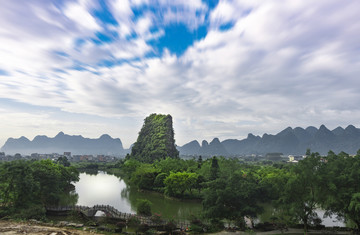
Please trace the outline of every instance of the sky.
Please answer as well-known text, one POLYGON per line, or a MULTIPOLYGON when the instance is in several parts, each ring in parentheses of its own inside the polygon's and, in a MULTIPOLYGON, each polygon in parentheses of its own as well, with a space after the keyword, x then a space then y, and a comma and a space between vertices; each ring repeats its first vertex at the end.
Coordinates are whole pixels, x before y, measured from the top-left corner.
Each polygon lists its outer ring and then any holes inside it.
POLYGON ((37 135, 55 136, 59 131, 96 139, 105 133, 121 140, 126 148, 135 142, 145 117, 153 113, 171 114, 173 118, 176 144, 182 145, 195 139, 211 141, 215 136, 221 139, 244 139, 249 132, 259 136, 264 133, 275 134, 288 127, 301 127, 326 125, 330 129, 351 124, 360 127, 360 1, 356 0, 219 0, 62 0, 0 0, 0 146, 4 144, 7 138, 25 136, 31 140, 37 135))

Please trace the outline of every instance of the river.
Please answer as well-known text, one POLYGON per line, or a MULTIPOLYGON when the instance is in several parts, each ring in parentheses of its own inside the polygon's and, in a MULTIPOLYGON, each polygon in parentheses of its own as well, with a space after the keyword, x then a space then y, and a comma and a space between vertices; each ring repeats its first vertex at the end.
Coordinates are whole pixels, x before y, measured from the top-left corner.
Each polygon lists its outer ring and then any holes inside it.
POLYGON ((135 189, 131 189, 122 179, 115 176, 107 174, 104 172, 99 172, 96 175, 92 174, 80 173, 80 179, 78 182, 74 183, 76 192, 78 195, 77 205, 89 206, 93 206, 97 204, 108 205, 112 206, 121 212, 132 213, 136 213, 136 205, 138 199, 148 199, 152 204, 152 212, 160 214, 165 218, 171 219, 182 220, 188 219, 189 215, 193 214, 196 215, 200 213, 202 209, 201 203, 194 201, 183 201, 167 198, 158 193, 148 192, 140 192, 135 189))
MULTIPOLYGON (((129 213, 136 213, 136 205, 138 199, 148 199, 152 204, 151 208, 153 213, 161 214, 164 218, 180 220, 187 220, 190 214, 199 215, 202 209, 202 206, 200 202, 192 201, 183 201, 167 198, 158 193, 148 192, 140 192, 135 189, 131 189, 122 179, 104 172, 98 172, 98 174, 92 174, 80 173, 80 180, 74 184, 76 192, 78 195, 77 205, 89 206, 93 206, 97 204, 108 205, 115 207, 118 211, 129 213)), ((319 208, 316 212, 323 221, 322 224, 326 226, 336 226, 345 227, 344 223, 333 218, 323 218, 324 211, 319 208)), ((272 215, 273 208, 269 205, 264 205, 265 212, 259 216, 260 221, 269 221, 272 215)))

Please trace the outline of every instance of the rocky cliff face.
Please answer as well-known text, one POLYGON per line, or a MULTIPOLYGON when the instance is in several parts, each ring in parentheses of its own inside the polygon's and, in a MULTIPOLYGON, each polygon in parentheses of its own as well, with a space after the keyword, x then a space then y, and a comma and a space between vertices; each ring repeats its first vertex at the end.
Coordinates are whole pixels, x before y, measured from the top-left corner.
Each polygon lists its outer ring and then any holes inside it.
POLYGON ((151 163, 159 159, 165 159, 166 157, 177 158, 179 155, 179 153, 175 146, 174 132, 173 127, 172 119, 171 115, 152 114, 146 118, 145 118, 143 126, 136 141, 133 146, 129 158, 138 160, 143 162, 147 162, 151 163))

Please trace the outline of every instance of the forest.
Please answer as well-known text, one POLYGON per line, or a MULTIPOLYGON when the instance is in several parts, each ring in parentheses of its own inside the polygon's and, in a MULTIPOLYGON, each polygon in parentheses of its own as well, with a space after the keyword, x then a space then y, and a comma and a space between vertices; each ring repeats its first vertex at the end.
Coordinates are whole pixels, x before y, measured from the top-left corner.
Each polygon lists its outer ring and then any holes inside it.
POLYGON ((356 229, 360 229, 360 150, 356 156, 351 156, 343 152, 336 154, 330 150, 327 156, 321 156, 317 153, 312 153, 308 151, 305 159, 295 163, 247 163, 237 158, 214 157, 204 160, 200 157, 197 159, 185 160, 177 158, 168 158, 150 163, 146 163, 131 159, 118 162, 116 168, 120 170, 122 177, 127 178, 131 184, 141 190, 148 190, 160 192, 167 196, 185 199, 197 199, 202 201, 203 211, 201 218, 208 221, 212 224, 221 227, 224 221, 228 221, 240 228, 245 228, 245 217, 252 219, 256 218, 263 210, 263 205, 270 204, 274 209, 272 223, 280 226, 297 226, 301 223, 305 232, 311 227, 320 226, 321 220, 315 210, 320 207, 326 211, 325 216, 334 215, 342 217, 348 225, 356 229))

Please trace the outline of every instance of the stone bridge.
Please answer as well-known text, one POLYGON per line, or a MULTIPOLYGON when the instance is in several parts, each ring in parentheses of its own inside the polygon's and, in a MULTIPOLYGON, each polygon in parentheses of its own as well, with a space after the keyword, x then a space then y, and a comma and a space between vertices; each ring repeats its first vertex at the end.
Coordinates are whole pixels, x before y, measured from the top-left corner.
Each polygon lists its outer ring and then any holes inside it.
POLYGON ((77 211, 82 213, 88 217, 94 217, 97 211, 98 212, 99 211, 104 212, 107 217, 109 217, 121 219, 128 219, 133 216, 140 217, 142 217, 135 214, 119 212, 118 210, 111 206, 107 205, 96 205, 92 207, 85 206, 81 206, 75 205, 77 206, 68 206, 46 207, 47 211, 54 212, 60 212, 77 211))
MULTIPOLYGON (((126 223, 130 218, 135 217, 140 220, 141 223, 144 224, 152 225, 156 226, 161 225, 165 225, 168 221, 164 220, 155 223, 149 216, 142 216, 135 214, 128 213, 124 213, 119 211, 113 207, 108 205, 96 205, 92 207, 85 206, 81 206, 75 205, 77 206, 66 206, 48 207, 45 209, 49 212, 64 212, 77 211, 83 213, 85 216, 90 217, 94 217, 97 211, 105 212, 103 213, 108 217, 118 219, 126 220, 126 223)), ((188 221, 177 221, 176 224, 178 228, 185 229, 189 227, 190 227, 190 225, 188 221)))

